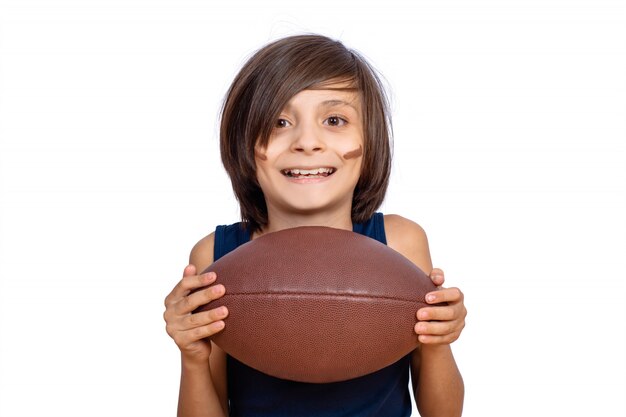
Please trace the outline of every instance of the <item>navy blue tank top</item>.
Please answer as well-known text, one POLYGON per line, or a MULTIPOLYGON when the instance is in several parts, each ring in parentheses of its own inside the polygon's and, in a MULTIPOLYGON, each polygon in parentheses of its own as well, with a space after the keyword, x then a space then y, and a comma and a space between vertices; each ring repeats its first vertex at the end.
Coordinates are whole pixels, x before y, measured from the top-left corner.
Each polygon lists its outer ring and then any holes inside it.
MULTIPOLYGON (((408 389, 410 360, 410 354, 395 363, 378 371, 352 380, 323 384, 296 382, 273 377, 256 370, 227 355, 227 380, 230 414, 234 417, 270 417, 314 416, 318 417, 363 416, 405 417, 411 415, 412 408, 408 389)), ((215 232, 214 261, 250 240, 250 232, 240 222, 227 226, 218 226, 215 232)), ((386 245, 386 239, 382 213, 377 213, 365 223, 353 225, 353 231, 375 239, 386 245)))

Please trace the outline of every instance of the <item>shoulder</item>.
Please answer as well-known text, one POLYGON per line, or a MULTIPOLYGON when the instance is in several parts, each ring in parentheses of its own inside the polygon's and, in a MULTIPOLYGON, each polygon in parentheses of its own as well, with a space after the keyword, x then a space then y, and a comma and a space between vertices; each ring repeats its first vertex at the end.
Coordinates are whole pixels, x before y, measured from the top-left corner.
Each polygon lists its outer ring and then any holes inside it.
POLYGON ((198 273, 200 273, 213 263, 214 255, 215 233, 213 232, 200 240, 193 246, 190 254, 189 263, 195 265, 198 273))
POLYGON ((420 225, 413 221, 395 214, 384 215, 384 224, 387 241, 388 246, 401 254, 410 260, 426 273, 429 274, 432 269, 432 264, 426 232, 420 225))

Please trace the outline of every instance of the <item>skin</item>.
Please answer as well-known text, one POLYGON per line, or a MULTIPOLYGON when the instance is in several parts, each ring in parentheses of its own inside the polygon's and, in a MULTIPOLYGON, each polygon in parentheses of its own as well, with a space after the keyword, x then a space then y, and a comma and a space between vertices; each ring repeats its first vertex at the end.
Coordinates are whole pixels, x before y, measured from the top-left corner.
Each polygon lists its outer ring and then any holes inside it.
MULTIPOLYGON (((360 97, 355 91, 334 90, 306 90, 294 96, 287 104, 281 113, 266 148, 255 147, 257 177, 264 194, 268 209, 268 226, 253 237, 287 228, 305 225, 324 225, 350 230, 352 226, 350 214, 353 193, 360 175, 362 159, 355 150, 363 148, 363 140, 360 97), (334 173, 326 178, 306 179, 287 178, 281 171, 291 168, 308 169, 325 167, 335 169, 334 173)), ((338 88, 348 86, 338 84, 338 88)))
POLYGON ((351 159, 361 157, 363 154, 363 150, 362 146, 358 146, 360 147, 343 155, 343 158, 346 159, 351 159))
MULTIPOLYGON (((325 90, 304 90, 293 97, 281 114, 267 147, 255 149, 258 179, 266 199, 269 219, 267 227, 253 235, 254 239, 264 234, 288 228, 309 225, 320 225, 352 230, 351 211, 352 194, 359 177, 362 161, 363 138, 360 100, 358 93, 332 88, 345 86, 337 85, 325 90), (331 167, 336 171, 328 177, 315 179, 296 179, 285 176, 282 171, 288 168, 310 169, 316 167, 331 167)), ((442 288, 444 277, 443 270, 433 269, 426 234, 418 224, 397 215, 386 215, 384 220, 388 246, 404 255, 424 271, 431 271, 430 276, 439 289, 427 295, 427 302, 431 304, 446 302, 447 306, 435 306, 423 308, 416 312, 415 332, 419 335, 420 345, 412 354, 411 368, 414 392, 419 412, 424 417, 461 416, 464 392, 463 382, 449 345, 458 338, 464 326, 466 313, 462 292, 456 288, 442 288)), ((190 253, 190 264, 184 270, 182 279, 165 299, 166 330, 180 348, 182 366, 178 416, 227 416, 226 353, 205 339, 222 330, 228 313, 225 308, 192 314, 194 309, 222 296, 226 290, 221 284, 212 285, 216 279, 215 273, 197 274, 213 262, 214 235, 210 234, 196 244, 190 253), (210 286, 191 295, 192 289, 210 286)))

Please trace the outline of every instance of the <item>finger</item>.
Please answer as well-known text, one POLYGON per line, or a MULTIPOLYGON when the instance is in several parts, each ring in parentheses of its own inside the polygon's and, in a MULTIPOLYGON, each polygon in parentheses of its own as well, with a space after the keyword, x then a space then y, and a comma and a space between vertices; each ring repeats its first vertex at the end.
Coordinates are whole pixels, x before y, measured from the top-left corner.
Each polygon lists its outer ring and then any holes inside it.
POLYGON ((433 268, 433 269, 430 274, 430 277, 433 283, 437 286, 442 286, 445 281, 444 272, 439 268, 433 268))
POLYGON ((180 282, 180 290, 187 293, 200 288, 205 287, 214 282, 217 278, 216 272, 209 272, 199 275, 195 275, 185 276, 180 282))
POLYGON ((419 342, 425 345, 437 345, 450 344, 457 340, 459 336, 457 333, 453 335, 440 336, 430 335, 419 335, 418 338, 419 342))
POLYGON ((175 336, 175 340, 178 346, 185 347, 193 343, 206 338, 210 337, 224 329, 225 325, 224 321, 220 320, 209 324, 204 326, 196 327, 192 329, 178 332, 175 336))
POLYGON ((457 288, 444 288, 439 290, 428 293, 425 297, 426 303, 433 304, 449 302, 457 302, 463 300, 463 293, 457 288))
MULTIPOLYGON (((176 303, 181 299, 191 293, 192 290, 208 286, 216 280, 217 276, 214 272, 209 272, 204 274, 184 276, 165 299, 165 305, 167 306, 171 304, 176 303)), ((187 270, 187 267, 184 272, 184 274, 187 270)))
POLYGON ((419 321, 415 326, 415 332, 420 335, 430 335, 443 336, 449 334, 460 332, 461 328, 460 324, 455 321, 419 321))
POLYGON ((421 321, 429 320, 448 321, 454 320, 460 318, 456 308, 451 306, 439 306, 435 307, 426 307, 422 308, 417 311, 417 319, 421 321))
POLYGON ((222 306, 217 308, 192 314, 186 317, 185 318, 182 325, 183 326, 182 330, 187 330, 198 327, 207 325, 217 321, 222 320, 226 318, 228 314, 228 309, 224 306, 222 306))
POLYGON ((180 315, 185 315, 190 313, 199 307, 209 303, 221 297, 225 294, 225 287, 221 284, 217 284, 191 294, 182 298, 175 308, 176 313, 180 315))

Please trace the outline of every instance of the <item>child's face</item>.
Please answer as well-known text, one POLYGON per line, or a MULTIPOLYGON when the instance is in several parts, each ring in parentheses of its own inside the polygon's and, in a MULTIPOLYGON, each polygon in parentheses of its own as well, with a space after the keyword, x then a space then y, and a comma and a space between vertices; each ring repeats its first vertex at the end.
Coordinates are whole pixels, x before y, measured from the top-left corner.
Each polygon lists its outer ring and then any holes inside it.
POLYGON ((279 116, 266 148, 257 145, 255 152, 257 177, 268 206, 268 214, 279 212, 283 214, 318 214, 323 212, 334 213, 338 211, 350 213, 353 192, 360 175, 364 142, 361 100, 358 92, 351 90, 337 90, 349 86, 336 83, 320 90, 304 90, 292 97, 279 116))

